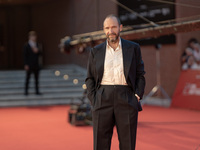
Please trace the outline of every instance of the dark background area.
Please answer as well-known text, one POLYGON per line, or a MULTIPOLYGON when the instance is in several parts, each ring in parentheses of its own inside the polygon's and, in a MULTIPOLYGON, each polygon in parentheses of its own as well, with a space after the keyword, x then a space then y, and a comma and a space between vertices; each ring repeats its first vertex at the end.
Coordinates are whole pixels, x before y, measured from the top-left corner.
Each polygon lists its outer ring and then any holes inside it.
MULTIPOLYGON (((125 1, 123 0, 118 0, 120 3, 126 6, 137 13, 151 21, 156 22, 154 23, 162 21, 175 19, 175 6, 170 4, 166 4, 155 2, 150 1, 146 0, 135 0, 133 1, 129 0, 125 1)), ((122 24, 125 26, 129 25, 130 26, 138 25, 143 24, 149 24, 149 22, 147 22, 142 19, 136 15, 126 10, 120 6, 118 6, 118 15, 120 19, 122 24)), ((141 45, 154 45, 158 43, 165 44, 174 44, 176 41, 176 39, 175 35, 166 35, 168 36, 163 36, 158 38, 144 39, 135 41, 141 45)), ((168 0, 171 2, 176 2, 173 0, 168 0)))

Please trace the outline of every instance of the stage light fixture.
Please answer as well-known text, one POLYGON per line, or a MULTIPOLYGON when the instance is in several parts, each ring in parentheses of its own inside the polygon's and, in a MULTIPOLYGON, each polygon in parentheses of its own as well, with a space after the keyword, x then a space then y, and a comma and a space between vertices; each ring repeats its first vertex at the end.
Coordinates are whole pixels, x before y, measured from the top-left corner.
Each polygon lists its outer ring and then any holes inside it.
POLYGON ((59 47, 60 47, 61 51, 61 52, 70 53, 71 43, 70 45, 71 39, 69 36, 64 37, 63 39, 61 39, 59 47))
POLYGON ((55 71, 55 76, 60 76, 60 71, 56 70, 58 71, 55 71))
POLYGON ((88 88, 87 87, 86 84, 83 84, 82 87, 84 90, 88 88))
POLYGON ((74 79, 73 82, 74 84, 78 84, 78 79, 74 79))
POLYGON ((63 76, 64 80, 68 80, 69 78, 69 76, 67 74, 63 76))

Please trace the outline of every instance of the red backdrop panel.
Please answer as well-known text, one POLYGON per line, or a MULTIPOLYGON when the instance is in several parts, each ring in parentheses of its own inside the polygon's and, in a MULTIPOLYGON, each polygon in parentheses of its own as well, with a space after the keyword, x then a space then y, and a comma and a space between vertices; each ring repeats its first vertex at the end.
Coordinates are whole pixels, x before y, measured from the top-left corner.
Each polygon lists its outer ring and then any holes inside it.
POLYGON ((200 71, 198 70, 188 70, 186 71, 182 71, 176 88, 172 99, 172 107, 179 107, 193 109, 200 110, 200 71))

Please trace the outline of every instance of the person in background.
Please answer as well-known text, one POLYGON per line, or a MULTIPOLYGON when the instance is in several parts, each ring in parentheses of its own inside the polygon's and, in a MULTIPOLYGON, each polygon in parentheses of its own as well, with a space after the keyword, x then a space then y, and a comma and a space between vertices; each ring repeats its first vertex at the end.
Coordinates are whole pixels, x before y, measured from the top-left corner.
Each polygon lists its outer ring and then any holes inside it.
POLYGON ((41 93, 39 91, 39 73, 40 69, 39 60, 39 56, 41 55, 41 51, 37 42, 37 33, 34 31, 30 31, 28 34, 28 41, 24 46, 24 68, 26 72, 25 86, 25 90, 24 94, 26 95, 30 94, 28 92, 29 86, 29 82, 31 74, 33 73, 35 78, 35 93, 36 95, 40 95, 41 93))
POLYGON ((195 38, 191 38, 188 42, 188 45, 181 57, 182 65, 182 70, 192 69, 193 70, 199 70, 200 66, 199 63, 200 65, 200 46, 198 42, 195 38))
POLYGON ((193 55, 195 59, 195 61, 198 62, 196 63, 200 65, 200 44, 199 43, 195 43, 194 46, 194 50, 193 55))
POLYGON ((187 47, 183 53, 181 57, 181 65, 184 66, 182 65, 187 64, 188 60, 190 56, 193 56, 193 49, 191 47, 187 47))

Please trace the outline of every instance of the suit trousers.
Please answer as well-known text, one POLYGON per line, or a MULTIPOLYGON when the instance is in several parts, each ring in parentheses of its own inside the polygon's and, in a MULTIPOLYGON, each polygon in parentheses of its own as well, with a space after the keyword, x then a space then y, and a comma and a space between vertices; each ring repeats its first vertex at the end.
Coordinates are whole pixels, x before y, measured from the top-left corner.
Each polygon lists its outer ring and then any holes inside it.
POLYGON ((39 86, 38 88, 39 84, 39 69, 35 68, 34 69, 30 69, 27 71, 26 72, 25 87, 25 93, 28 93, 29 86, 29 82, 31 74, 33 73, 34 74, 35 82, 35 93, 39 93, 39 86))
POLYGON ((129 86, 117 85, 101 85, 99 89, 96 92, 94 100, 92 101, 93 109, 92 107, 93 122, 94 150, 110 150, 113 131, 113 127, 116 126, 117 132, 118 133, 119 145, 120 150, 135 150, 136 136, 137 129, 138 109, 137 105, 138 103, 137 99, 133 91, 129 86))

